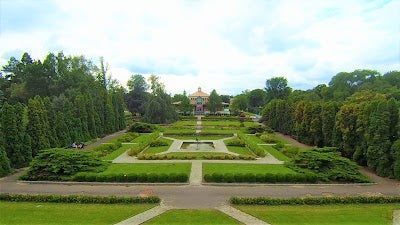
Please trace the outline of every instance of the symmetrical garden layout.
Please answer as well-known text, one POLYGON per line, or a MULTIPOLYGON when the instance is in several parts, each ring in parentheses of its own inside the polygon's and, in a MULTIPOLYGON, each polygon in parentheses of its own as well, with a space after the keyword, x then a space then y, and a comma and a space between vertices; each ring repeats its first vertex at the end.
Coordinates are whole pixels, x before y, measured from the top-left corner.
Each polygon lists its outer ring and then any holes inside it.
MULTIPOLYGON (((61 181, 71 185, 69 191, 75 191, 74 186, 84 185, 93 184, 92 189, 103 193, 102 184, 107 183, 110 190, 123 191, 123 186, 110 186, 114 184, 134 185, 140 183, 148 186, 129 190, 144 190, 144 195, 151 195, 153 190, 161 194, 164 189, 169 193, 182 191, 182 195, 198 195, 213 198, 208 192, 215 196, 224 189, 246 187, 246 192, 241 189, 232 189, 233 193, 250 193, 254 190, 253 196, 268 195, 261 187, 281 187, 283 193, 286 187, 294 185, 316 185, 315 190, 321 185, 371 185, 372 180, 364 176, 356 165, 349 160, 339 156, 334 149, 306 147, 291 139, 285 138, 261 127, 258 123, 248 120, 241 123, 235 118, 198 117, 181 120, 171 125, 165 125, 148 133, 127 132, 105 142, 101 141, 90 146, 85 150, 52 150, 39 154, 28 171, 21 177, 30 185, 54 185, 61 181), (60 177, 58 169, 50 170, 46 169, 48 159, 61 158, 60 164, 74 164, 60 177), (208 188, 214 186, 217 190, 208 188), (78 163, 87 163, 83 166, 78 163)), ((0 210, 7 215, 14 215, 21 211, 34 213, 35 216, 2 217, 1 224, 52 224, 62 211, 64 215, 74 215, 58 224, 143 224, 322 224, 327 221, 331 224, 390 224, 395 211, 400 208, 400 198, 393 200, 350 199, 345 205, 337 205, 338 202, 315 204, 317 200, 298 206, 287 203, 278 204, 267 201, 254 205, 248 204, 254 200, 223 202, 218 206, 204 207, 206 199, 197 199, 199 207, 193 202, 189 203, 191 209, 174 205, 169 202, 137 204, 82 204, 78 201, 71 207, 70 203, 32 202, 28 203, 4 201, 0 202, 0 210)), ((324 189, 316 191, 324 194, 324 189)), ((288 193, 288 197, 297 195, 288 193)))

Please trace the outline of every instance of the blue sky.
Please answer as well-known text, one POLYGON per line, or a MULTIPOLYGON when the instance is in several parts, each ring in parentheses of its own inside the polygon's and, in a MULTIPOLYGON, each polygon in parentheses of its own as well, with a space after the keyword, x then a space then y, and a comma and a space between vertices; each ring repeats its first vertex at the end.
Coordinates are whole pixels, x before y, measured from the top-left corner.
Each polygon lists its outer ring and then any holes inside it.
POLYGON ((20 57, 23 52, 28 51, 34 59, 43 59, 48 52, 62 51, 66 54, 83 55, 96 62, 101 55, 109 64, 110 73, 124 85, 131 74, 140 73, 145 75, 158 74, 170 93, 193 92, 200 86, 208 92, 214 89, 223 94, 237 94, 246 89, 263 88, 266 79, 276 76, 285 76, 292 87, 299 89, 307 89, 322 83, 328 83, 331 77, 340 71, 351 71, 362 68, 375 69, 383 73, 400 69, 400 0, 387 1, 339 0, 330 1, 310 0, 278 0, 274 1, 260 0, 225 1, 219 0, 202 1, 198 0, 166 1, 161 0, 137 1, 89 1, 67 0, 58 1, 42 0, 31 1, 9 0, 0 0, 0 65, 4 65, 10 56, 20 57))

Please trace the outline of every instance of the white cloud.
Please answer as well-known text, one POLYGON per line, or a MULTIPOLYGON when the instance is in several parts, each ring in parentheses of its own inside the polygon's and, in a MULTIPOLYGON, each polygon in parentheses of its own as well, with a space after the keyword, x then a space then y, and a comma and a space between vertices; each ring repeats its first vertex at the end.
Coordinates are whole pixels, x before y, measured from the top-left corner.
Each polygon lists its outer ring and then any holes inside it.
MULTIPOLYGON (((130 75, 136 73, 160 75, 170 93, 180 93, 184 90, 191 92, 201 85, 206 92, 216 88, 219 93, 234 94, 246 89, 262 88, 267 78, 284 75, 295 88, 310 88, 321 82, 327 83, 334 74, 341 71, 350 71, 360 68, 376 69, 382 72, 399 69, 400 52, 399 15, 400 1, 391 1, 387 3, 382 1, 291 1, 169 1, 154 0, 148 1, 61 1, 57 1, 52 13, 47 19, 51 22, 34 24, 27 30, 21 29, 16 31, 4 29, 0 34, 0 64, 4 64, 9 53, 18 50, 27 51, 35 58, 43 58, 48 51, 62 50, 67 54, 82 54, 96 61, 99 56, 104 56, 110 67, 113 76, 125 84, 130 75)), ((1 8, 0 18, 8 14, 6 3, 1 8)), ((38 1, 43 9, 48 5, 43 1, 38 1)), ((27 13, 21 10, 20 15, 27 13)))

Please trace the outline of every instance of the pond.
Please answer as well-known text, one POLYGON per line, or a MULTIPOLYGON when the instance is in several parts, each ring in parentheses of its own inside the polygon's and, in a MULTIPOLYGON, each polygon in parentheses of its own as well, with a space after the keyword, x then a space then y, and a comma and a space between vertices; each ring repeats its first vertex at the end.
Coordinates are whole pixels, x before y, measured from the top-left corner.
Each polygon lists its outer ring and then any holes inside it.
POLYGON ((215 150, 215 148, 213 142, 183 142, 180 148, 182 150, 193 151, 191 150, 204 151, 210 151, 215 150))

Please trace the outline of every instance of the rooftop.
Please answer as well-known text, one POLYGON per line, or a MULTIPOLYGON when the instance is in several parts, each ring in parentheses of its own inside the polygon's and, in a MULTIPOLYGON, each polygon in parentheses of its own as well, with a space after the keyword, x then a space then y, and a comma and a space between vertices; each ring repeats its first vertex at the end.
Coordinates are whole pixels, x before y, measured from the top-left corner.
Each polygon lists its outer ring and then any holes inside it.
POLYGON ((188 96, 191 97, 199 97, 197 96, 204 97, 209 97, 209 94, 208 94, 204 92, 202 92, 201 87, 199 87, 197 92, 193 93, 190 95, 188 96))

